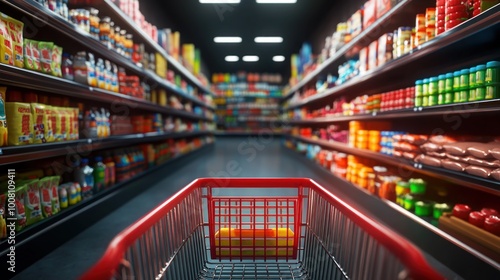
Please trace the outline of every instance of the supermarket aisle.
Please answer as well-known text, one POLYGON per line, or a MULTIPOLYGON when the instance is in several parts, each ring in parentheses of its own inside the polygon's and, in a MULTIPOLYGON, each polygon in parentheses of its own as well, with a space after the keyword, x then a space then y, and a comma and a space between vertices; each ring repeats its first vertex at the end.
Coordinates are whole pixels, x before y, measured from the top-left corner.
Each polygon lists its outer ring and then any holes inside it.
POLYGON ((76 279, 102 255, 109 242, 115 235, 194 179, 201 177, 309 177, 317 179, 319 183, 327 184, 321 181, 318 168, 309 166, 298 157, 288 152, 281 146, 279 138, 261 139, 244 137, 246 138, 218 138, 214 147, 209 149, 194 160, 181 160, 175 168, 162 169, 151 176, 151 181, 158 177, 162 178, 144 192, 69 241, 18 275, 15 279, 76 279))

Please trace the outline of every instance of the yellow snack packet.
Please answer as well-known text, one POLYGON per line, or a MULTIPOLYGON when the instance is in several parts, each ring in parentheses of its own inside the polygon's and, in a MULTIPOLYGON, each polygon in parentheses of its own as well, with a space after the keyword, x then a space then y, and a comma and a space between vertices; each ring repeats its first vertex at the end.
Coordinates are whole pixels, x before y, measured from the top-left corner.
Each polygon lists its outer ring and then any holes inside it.
POLYGON ((53 133, 51 123, 48 118, 46 111, 45 105, 36 103, 32 103, 31 106, 33 116, 34 126, 34 143, 40 143, 53 142, 53 133))
POLYGON ((31 107, 29 103, 13 102, 6 102, 5 105, 9 135, 8 133, 8 144, 14 146, 24 145, 33 143, 33 118, 31 112, 31 107))

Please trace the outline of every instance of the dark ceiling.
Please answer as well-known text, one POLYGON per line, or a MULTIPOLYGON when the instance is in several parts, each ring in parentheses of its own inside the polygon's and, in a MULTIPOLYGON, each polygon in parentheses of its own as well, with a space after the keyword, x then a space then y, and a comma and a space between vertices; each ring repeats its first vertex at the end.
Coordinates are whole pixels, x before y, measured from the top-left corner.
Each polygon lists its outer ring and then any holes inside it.
MULTIPOLYGON (((307 0, 299 0, 294 4, 257 4, 255 0, 243 0, 238 4, 202 4, 197 0, 168 1, 148 0, 140 0, 140 8, 148 20, 159 27, 170 28, 175 31, 181 31, 181 43, 192 43, 200 49, 204 68, 208 75, 220 72, 232 72, 243 70, 250 72, 267 73, 282 73, 286 82, 290 72, 290 57, 292 53, 297 53, 304 41, 314 41, 315 32, 321 25, 331 21, 331 17, 336 15, 344 9, 346 5, 353 6, 353 2, 359 1, 307 0), (256 55, 260 56, 260 61, 256 63, 242 62, 230 63, 225 61, 225 55, 256 55), (253 39, 257 36, 283 36, 283 44, 256 44, 253 39), (239 44, 216 44, 212 39, 217 36, 242 36, 243 42, 239 44), (274 55, 285 55, 286 61, 279 63, 271 61, 274 55)), ((334 22, 345 21, 348 15, 352 14, 353 10, 343 12, 342 17, 334 22)), ((334 24, 327 33, 334 32, 334 24)), ((315 45, 315 49, 322 46, 315 45)))

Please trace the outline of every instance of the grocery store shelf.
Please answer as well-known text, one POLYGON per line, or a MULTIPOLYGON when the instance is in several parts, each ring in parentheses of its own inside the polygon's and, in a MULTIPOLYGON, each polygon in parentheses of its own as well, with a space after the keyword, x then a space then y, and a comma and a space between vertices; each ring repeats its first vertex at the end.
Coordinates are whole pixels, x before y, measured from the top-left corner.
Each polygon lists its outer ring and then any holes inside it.
POLYGON ((329 69, 332 64, 341 59, 352 49, 360 44, 367 45, 380 36, 383 32, 384 25, 393 17, 409 6, 412 2, 418 2, 413 0, 403 0, 388 12, 378 19, 372 24, 339 50, 331 57, 325 61, 314 70, 306 76, 297 84, 290 89, 288 93, 285 94, 284 98, 285 100, 295 93, 298 90, 310 82, 317 76, 324 73, 329 69))
POLYGON ((124 57, 120 54, 113 50, 108 48, 100 42, 82 30, 55 13, 32 0, 20 1, 22 0, 15 0, 11 1, 2 1, 17 9, 29 14, 38 20, 46 24, 78 42, 78 44, 86 47, 94 52, 99 56, 102 56, 116 64, 122 66, 138 75, 142 76, 146 81, 158 84, 182 98, 192 101, 202 106, 213 109, 213 107, 207 105, 202 101, 194 97, 190 96, 180 89, 168 82, 164 80, 151 71, 143 69, 124 57))
MULTIPOLYGON (((154 184, 154 180, 158 180, 159 176, 164 176, 164 171, 169 172, 167 168, 172 168, 181 161, 193 160, 198 155, 214 144, 207 144, 184 154, 180 154, 157 166, 151 168, 129 180, 118 183, 111 187, 95 195, 91 198, 68 208, 49 218, 47 218, 16 233, 16 255, 24 257, 16 259, 16 272, 21 271, 41 258, 76 235, 82 232, 89 226, 95 223, 103 217, 147 189, 150 186, 154 184)), ((7 259, 7 254, 11 245, 5 240, 0 241, 0 260, 4 263, 7 259)))
POLYGON ((78 98, 86 100, 112 104, 112 113, 123 113, 132 109, 140 109, 158 113, 162 113, 197 120, 213 121, 211 119, 189 112, 165 106, 161 106, 145 100, 113 92, 92 87, 64 79, 28 70, 7 65, 0 64, 0 83, 7 85, 21 87, 48 93, 53 93, 74 98, 78 98))
POLYGON ((151 38, 127 15, 122 11, 110 0, 104 0, 102 6, 105 6, 106 10, 110 12, 115 16, 119 17, 122 21, 122 22, 127 24, 126 30, 133 30, 134 33, 140 36, 143 41, 145 42, 157 52, 163 55, 167 60, 169 66, 173 66, 180 74, 189 80, 200 89, 209 94, 213 94, 208 88, 201 84, 199 80, 180 63, 172 57, 151 38))
MULTIPOLYGON (((397 59, 393 60, 362 75, 351 79, 342 85, 336 86, 318 94, 306 98, 295 104, 291 105, 285 109, 291 109, 304 106, 327 97, 357 93, 353 90, 353 86, 360 87, 369 88, 372 83, 385 79, 384 74, 393 73, 410 69, 414 66, 417 67, 419 62, 430 57, 439 51, 450 50, 455 47, 462 44, 470 36, 484 33, 488 38, 500 29, 500 23, 497 18, 500 11, 500 4, 498 4, 490 9, 456 27, 441 34, 430 41, 423 44, 409 53, 397 59)), ((291 90, 286 96, 284 100, 319 74, 330 64, 341 57, 336 55, 325 62, 325 64, 309 75, 300 83, 291 90)), ((498 52, 491 54, 486 54, 482 57, 482 61, 487 61, 492 54, 493 58, 498 57, 498 52)), ((351 46, 352 42, 345 46, 347 47, 351 46)), ((401 5, 405 2, 403 2, 397 5, 401 5)))
POLYGON ((321 140, 317 140, 295 136, 289 136, 297 140, 321 146, 325 148, 331 149, 353 155, 375 160, 382 163, 402 168, 442 180, 447 181, 470 188, 497 195, 500 190, 500 182, 481 178, 476 176, 472 176, 465 173, 456 172, 442 168, 437 168, 413 162, 406 159, 393 157, 367 150, 351 147, 343 143, 321 140))
POLYGON ((412 118, 421 118, 425 117, 449 115, 480 114, 495 113, 500 112, 500 99, 495 100, 489 100, 466 103, 434 106, 430 107, 417 107, 409 109, 403 109, 384 112, 378 112, 370 114, 365 114, 349 116, 335 116, 315 118, 307 120, 291 120, 287 122, 290 124, 300 125, 315 124, 326 124, 340 122, 368 120, 372 121, 374 120, 412 118))
MULTIPOLYGON (((474 278, 479 276, 476 273, 484 273, 484 275, 496 275, 498 270, 499 264, 492 259, 479 252, 432 224, 432 219, 428 217, 419 217, 393 202, 375 196, 366 190, 334 174, 329 170, 321 166, 310 160, 320 171, 325 180, 335 182, 335 187, 349 190, 347 196, 356 198, 357 202, 373 214, 383 218, 387 224, 391 226, 428 253, 441 259, 453 272, 463 276, 475 274, 474 278), (463 267, 455 260, 458 259, 469 265, 473 262, 478 266, 474 266, 477 270, 470 273, 467 266, 463 267), (456 254, 449 254, 452 249, 456 254)), ((306 159, 304 156, 293 149, 285 149, 294 155, 302 159, 306 159)), ((450 275, 449 279, 455 279, 456 276, 450 275)))
POLYGON ((97 139, 85 139, 53 143, 36 144, 21 146, 15 146, 0 148, 0 166, 4 165, 8 165, 42 159, 66 155, 82 153, 87 153, 90 151, 95 151, 143 143, 147 143, 169 139, 188 138, 213 134, 210 132, 201 132, 156 133, 137 134, 118 136, 112 136, 107 138, 97 139))
POLYGON ((236 130, 222 131, 218 131, 214 133, 214 136, 220 136, 218 137, 225 136, 240 136, 259 135, 265 135, 267 138, 269 135, 278 136, 284 136, 283 132, 271 131, 273 130, 266 128, 262 128, 264 129, 243 130, 236 130))

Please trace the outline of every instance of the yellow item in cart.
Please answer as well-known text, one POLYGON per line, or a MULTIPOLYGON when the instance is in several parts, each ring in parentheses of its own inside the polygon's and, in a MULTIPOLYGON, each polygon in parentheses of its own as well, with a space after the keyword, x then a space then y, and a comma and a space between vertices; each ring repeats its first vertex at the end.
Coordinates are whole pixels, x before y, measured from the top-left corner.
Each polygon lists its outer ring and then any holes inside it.
POLYGON ((294 237, 294 233, 290 228, 255 229, 220 228, 215 234, 215 244, 217 256, 231 256, 235 257, 242 256, 293 256, 294 237))
POLYGON ((47 111, 45 105, 36 103, 32 103, 31 106, 33 117, 34 124, 33 128, 34 134, 34 143, 39 143, 54 142, 54 135, 51 124, 48 117, 46 113, 47 111))
POLYGON ((24 67, 24 56, 23 43, 24 45, 23 37, 23 33, 24 23, 15 19, 4 14, 1 14, 1 17, 5 19, 7 23, 7 27, 11 38, 12 45, 13 65, 22 68, 24 67))
POLYGON ((31 106, 29 103, 13 102, 6 102, 5 105, 7 121, 8 129, 9 132, 8 137, 8 145, 15 146, 25 145, 33 143, 33 118, 31 112, 31 106))
POLYGON ((8 27, 8 22, 3 15, 4 14, 0 14, 0 27, 0 63, 4 64, 13 65, 13 61, 14 57, 13 54, 12 42, 8 27))

